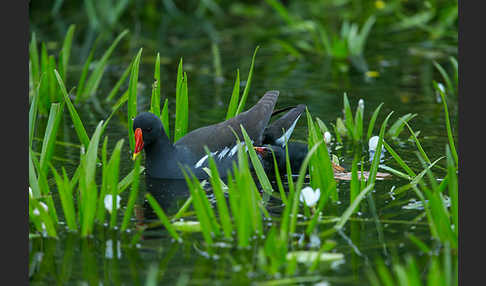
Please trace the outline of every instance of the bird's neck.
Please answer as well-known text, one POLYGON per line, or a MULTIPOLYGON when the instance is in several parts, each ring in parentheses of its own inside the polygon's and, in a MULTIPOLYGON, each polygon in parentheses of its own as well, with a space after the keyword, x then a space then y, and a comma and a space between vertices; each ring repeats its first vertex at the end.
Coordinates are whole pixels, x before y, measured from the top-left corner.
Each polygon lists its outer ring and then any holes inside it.
POLYGON ((172 161, 175 154, 175 148, 167 136, 164 134, 160 138, 145 148, 146 154, 146 167, 149 172, 154 170, 161 169, 163 165, 167 165, 172 161))

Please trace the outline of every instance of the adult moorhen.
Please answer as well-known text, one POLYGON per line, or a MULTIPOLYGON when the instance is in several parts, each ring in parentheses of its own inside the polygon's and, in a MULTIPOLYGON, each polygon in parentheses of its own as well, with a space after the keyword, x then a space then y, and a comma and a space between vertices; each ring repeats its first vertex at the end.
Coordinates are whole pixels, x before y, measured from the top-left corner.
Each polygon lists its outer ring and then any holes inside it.
POLYGON ((305 109, 305 105, 301 104, 291 109, 282 117, 268 125, 271 116, 282 111, 273 111, 279 94, 279 91, 268 91, 252 108, 234 117, 219 123, 196 129, 188 133, 172 145, 159 118, 152 113, 144 112, 138 115, 134 120, 133 128, 135 133, 135 144, 134 157, 144 149, 146 154, 146 169, 147 175, 156 178, 179 179, 184 178, 181 166, 191 171, 196 177, 201 179, 209 177, 202 168, 208 166, 208 157, 203 147, 207 146, 214 158, 221 176, 226 177, 227 173, 232 167, 233 161, 237 160, 237 143, 235 135, 244 143, 240 125, 244 127, 255 147, 267 144, 278 146, 283 146, 290 136, 300 116, 305 109))

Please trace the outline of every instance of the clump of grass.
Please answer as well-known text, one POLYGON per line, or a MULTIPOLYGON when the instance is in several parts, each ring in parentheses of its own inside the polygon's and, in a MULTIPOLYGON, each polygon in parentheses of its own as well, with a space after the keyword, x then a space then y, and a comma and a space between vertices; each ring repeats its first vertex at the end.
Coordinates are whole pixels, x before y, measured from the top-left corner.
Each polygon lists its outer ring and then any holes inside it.
POLYGON ((450 250, 447 248, 441 256, 430 256, 425 272, 420 270, 416 260, 413 256, 407 255, 404 260, 405 263, 400 262, 396 259, 392 266, 388 266, 380 259, 377 260, 375 264, 375 270, 371 269, 366 270, 369 282, 374 286, 387 285, 398 285, 402 286, 409 285, 458 285, 458 262, 452 263, 452 256, 450 250))
MULTIPOLYGON (((31 207, 29 211, 29 219, 38 232, 45 233, 49 236, 56 237, 59 220, 48 183, 50 170, 59 193, 63 213, 68 229, 80 233, 83 237, 92 234, 95 223, 104 224, 106 215, 105 200, 107 195, 112 195, 109 224, 110 229, 119 226, 117 221, 118 199, 119 194, 129 186, 132 186, 127 208, 124 214, 121 226, 122 230, 126 230, 132 213, 139 182, 139 173, 143 170, 139 161, 135 162, 135 168, 124 178, 119 181, 119 168, 121 151, 124 139, 118 141, 109 159, 107 155, 107 136, 104 140, 100 158, 99 145, 107 123, 100 120, 91 138, 87 136, 86 130, 67 92, 61 74, 54 68, 53 73, 57 80, 58 88, 63 99, 62 103, 52 103, 39 158, 37 158, 32 149, 32 140, 35 130, 39 105, 38 105, 40 94, 35 92, 29 113, 29 184, 31 191, 30 197, 31 207), (80 163, 70 179, 64 167, 60 173, 50 162, 53 153, 64 106, 67 106, 75 130, 81 143, 81 150, 80 163), (96 164, 101 163, 101 188, 97 183, 95 179, 99 169, 96 164)), ((40 82, 39 91, 44 82, 40 82)))
MULTIPOLYGON (((66 81, 68 73, 71 48, 74 36, 75 29, 75 25, 70 25, 66 33, 61 49, 58 54, 57 58, 53 55, 48 55, 47 49, 45 43, 41 43, 41 51, 39 55, 38 44, 35 33, 33 33, 29 46, 29 75, 31 90, 31 98, 37 95, 38 112, 43 115, 47 114, 51 103, 59 102, 63 102, 63 98, 56 80, 57 75, 54 70, 57 70, 60 77, 66 81)), ((85 61, 84 66, 76 87, 76 91, 75 104, 80 103, 95 95, 102 78, 110 57, 116 47, 123 38, 129 32, 125 29, 114 41, 97 62, 92 72, 89 72, 89 68, 93 60, 93 56, 95 45, 92 48, 88 57, 85 61)))

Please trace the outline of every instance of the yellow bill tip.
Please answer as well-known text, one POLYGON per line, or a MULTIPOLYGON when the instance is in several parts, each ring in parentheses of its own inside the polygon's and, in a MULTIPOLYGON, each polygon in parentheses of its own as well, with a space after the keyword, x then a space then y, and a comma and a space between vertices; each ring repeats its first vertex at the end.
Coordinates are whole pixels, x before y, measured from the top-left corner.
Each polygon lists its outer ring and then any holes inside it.
POLYGON ((133 153, 133 155, 132 160, 135 161, 137 157, 140 153, 140 152, 136 153, 133 153))

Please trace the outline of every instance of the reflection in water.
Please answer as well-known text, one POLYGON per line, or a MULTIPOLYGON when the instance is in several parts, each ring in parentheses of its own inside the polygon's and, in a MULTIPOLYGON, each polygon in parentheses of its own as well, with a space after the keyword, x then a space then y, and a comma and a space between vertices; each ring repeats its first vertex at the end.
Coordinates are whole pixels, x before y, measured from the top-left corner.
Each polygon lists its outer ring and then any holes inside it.
MULTIPOLYGON (((168 216, 174 215, 181 207, 190 195, 190 193, 185 180, 183 179, 160 179, 151 177, 147 175, 145 178, 146 184, 146 189, 157 201, 160 206, 168 216)), ((144 205, 144 213, 145 219, 155 219, 156 216, 149 204, 146 202, 144 205)))

